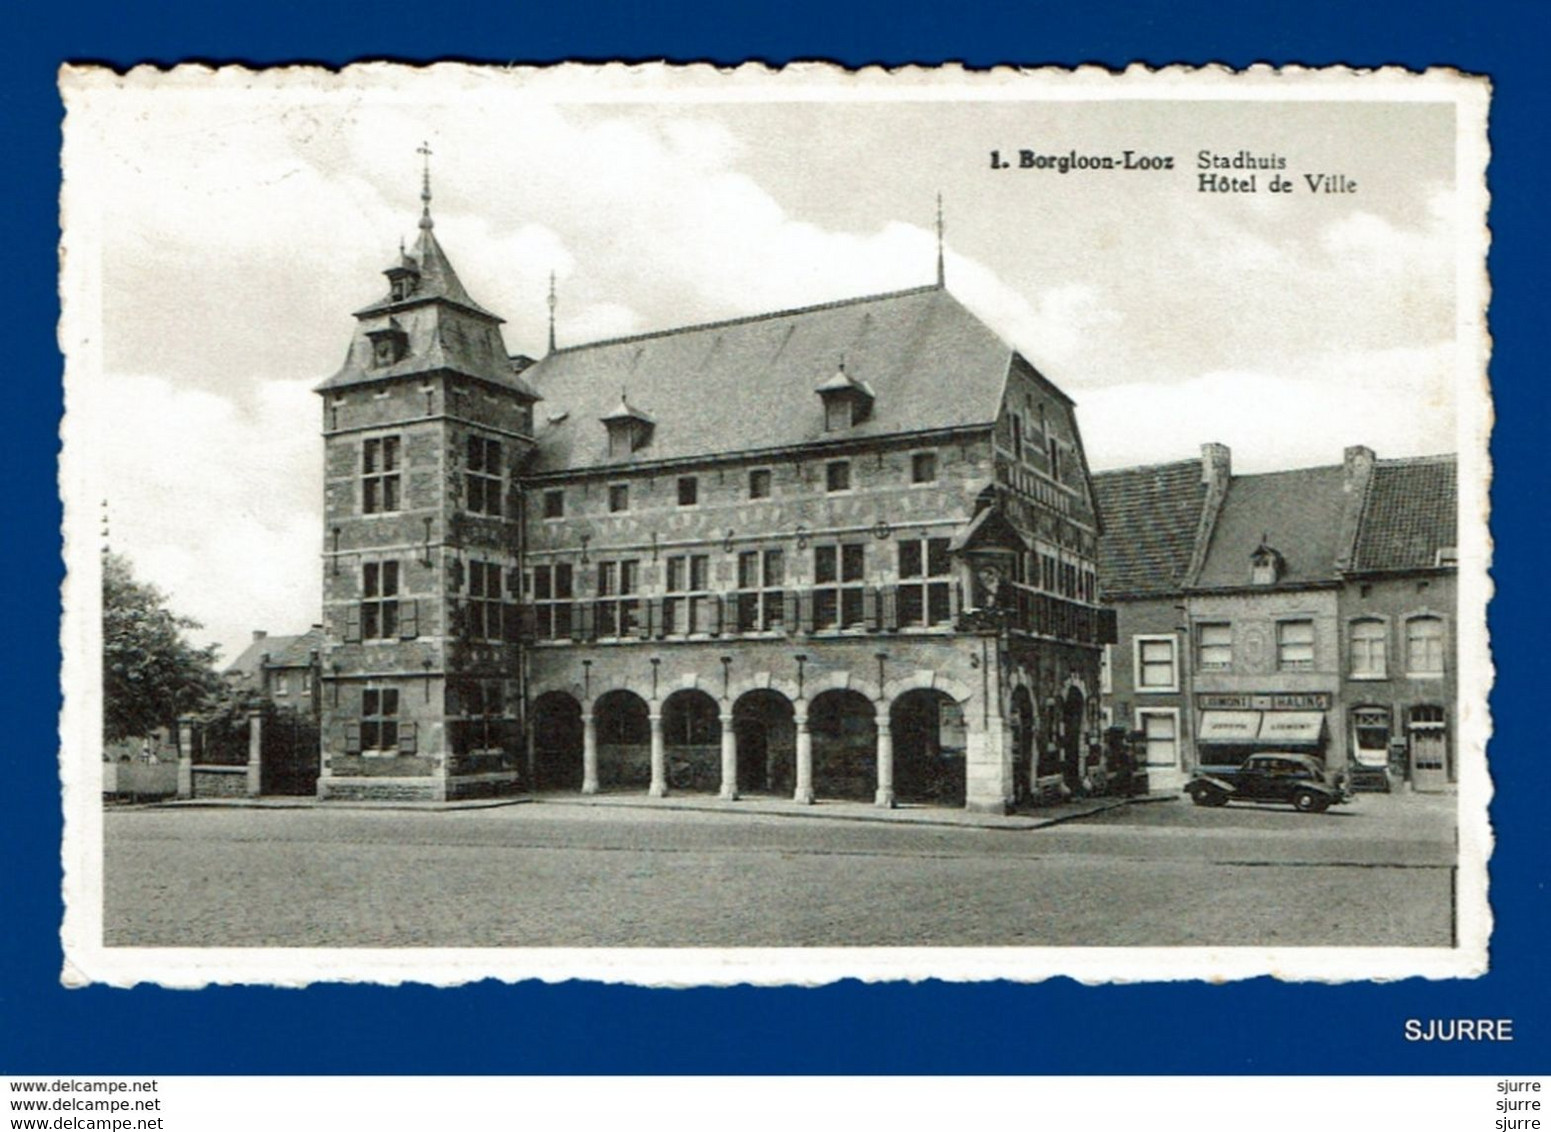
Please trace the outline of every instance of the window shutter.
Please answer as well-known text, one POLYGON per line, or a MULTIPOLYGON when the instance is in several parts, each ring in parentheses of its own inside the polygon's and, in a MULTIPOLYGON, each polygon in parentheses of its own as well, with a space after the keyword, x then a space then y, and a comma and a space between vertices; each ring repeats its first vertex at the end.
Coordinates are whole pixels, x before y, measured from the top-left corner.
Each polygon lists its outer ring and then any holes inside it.
POLYGON ((712 595, 707 599, 709 603, 708 621, 709 619, 708 630, 711 635, 720 635, 723 631, 726 620, 726 608, 725 599, 720 595, 712 595))
POLYGON ((898 586, 890 586, 882 589, 880 598, 882 629, 892 632, 898 630, 898 586))
POLYGON ((352 604, 345 609, 344 640, 348 643, 357 643, 362 640, 361 631, 361 611, 359 605, 352 604))
POLYGON ((418 601, 413 599, 399 601, 399 637, 404 640, 414 639, 419 635, 418 624, 418 601))
POLYGON ((453 592, 460 592, 464 585, 464 567, 461 560, 454 558, 449 561, 447 569, 448 588, 453 592))
POLYGON ((799 601, 798 591, 793 590, 785 590, 782 596, 783 610, 783 628, 786 634, 790 635, 798 631, 799 601))
POLYGON ((666 636, 666 628, 664 624, 664 608, 663 597, 654 597, 648 602, 650 627, 658 637, 666 636))
POLYGON ((521 605, 518 609, 518 621, 520 637, 524 640, 531 640, 536 637, 537 627, 536 609, 531 605, 521 605))
POLYGON ((950 623, 956 624, 961 606, 961 591, 959 583, 955 582, 948 585, 949 603, 949 613, 950 623))
POLYGON ((813 591, 807 591, 797 594, 799 610, 799 631, 804 634, 811 634, 813 630, 815 601, 813 591))
POLYGON ((596 603, 591 601, 584 601, 577 604, 576 614, 573 620, 573 639, 590 641, 596 639, 596 603))
POLYGON ((514 567, 507 570, 506 575, 506 586, 509 593, 515 595, 520 595, 522 590, 522 572, 520 568, 514 567))
MULTIPOLYGON (((721 609, 720 633, 729 635, 738 633, 740 629, 739 614, 739 598, 736 592, 727 592, 720 595, 721 609)), ((763 626, 757 622, 749 627, 750 631, 759 631, 763 626)))
POLYGON ((463 602, 456 600, 448 600, 448 634, 452 636, 463 636, 466 626, 466 614, 463 602))
POLYGON ((513 644, 521 640, 521 608, 514 603, 507 602, 501 604, 503 631, 503 640, 513 644))
POLYGON ((412 721, 398 724, 398 751, 400 755, 414 755, 417 750, 417 724, 412 721))
POLYGON ((355 721, 345 721, 345 750, 347 754, 357 755, 362 751, 361 729, 359 722, 355 721))
POLYGON ((879 619, 879 596, 877 588, 872 586, 866 586, 863 593, 863 620, 866 627, 869 631, 876 631, 880 628, 879 619))
POLYGON ((652 632, 652 622, 655 606, 655 615, 660 621, 661 613, 661 602, 659 598, 649 600, 642 600, 639 607, 638 632, 640 639, 650 639, 652 632))

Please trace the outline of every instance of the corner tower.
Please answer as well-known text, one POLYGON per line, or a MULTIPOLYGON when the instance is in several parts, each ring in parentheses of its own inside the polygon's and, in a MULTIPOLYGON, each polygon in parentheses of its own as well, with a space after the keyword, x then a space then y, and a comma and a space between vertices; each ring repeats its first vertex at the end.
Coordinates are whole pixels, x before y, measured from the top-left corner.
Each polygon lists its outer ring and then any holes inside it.
POLYGON ((342 368, 316 388, 322 399, 325 458, 324 512, 321 798, 397 798, 437 800, 509 791, 518 785, 522 692, 516 612, 521 557, 522 499, 514 475, 532 448, 533 390, 520 375, 526 360, 507 355, 499 318, 471 299, 435 236, 427 165, 418 241, 386 267, 387 294, 354 314, 358 323, 342 368))

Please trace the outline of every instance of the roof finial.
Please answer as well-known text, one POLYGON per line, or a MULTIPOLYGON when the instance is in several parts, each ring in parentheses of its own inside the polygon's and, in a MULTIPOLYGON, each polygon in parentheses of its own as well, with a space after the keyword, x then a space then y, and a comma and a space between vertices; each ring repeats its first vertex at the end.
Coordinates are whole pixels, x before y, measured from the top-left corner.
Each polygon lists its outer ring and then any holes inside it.
POLYGON ((549 290, 547 301, 549 311, 548 332, 548 352, 552 354, 556 351, 556 337, 555 314, 557 305, 556 282, 555 272, 551 270, 549 290))
POLYGON ((430 214, 431 194, 429 172, 429 157, 433 155, 428 142, 423 141, 416 151, 423 156, 424 161, 421 199, 423 203, 423 210, 419 225, 421 229, 428 230, 435 226, 430 214))
POLYGON ((944 241, 944 227, 942 193, 938 191, 937 198, 936 229, 937 233, 937 285, 939 289, 945 288, 944 241))

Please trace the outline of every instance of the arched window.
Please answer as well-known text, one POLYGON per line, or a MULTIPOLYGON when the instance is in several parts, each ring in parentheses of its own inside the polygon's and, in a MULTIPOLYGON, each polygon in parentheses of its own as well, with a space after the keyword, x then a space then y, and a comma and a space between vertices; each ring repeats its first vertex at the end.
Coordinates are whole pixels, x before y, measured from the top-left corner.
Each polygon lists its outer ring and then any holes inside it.
POLYGON ((1355 678, 1381 679, 1387 675, 1387 657, 1385 624, 1379 619, 1360 619, 1352 622, 1349 629, 1350 675, 1355 678))
POLYGON ((1415 617, 1408 620, 1406 628, 1407 654, 1407 674, 1413 676, 1442 676, 1444 672, 1444 626, 1441 618, 1429 615, 1415 617))

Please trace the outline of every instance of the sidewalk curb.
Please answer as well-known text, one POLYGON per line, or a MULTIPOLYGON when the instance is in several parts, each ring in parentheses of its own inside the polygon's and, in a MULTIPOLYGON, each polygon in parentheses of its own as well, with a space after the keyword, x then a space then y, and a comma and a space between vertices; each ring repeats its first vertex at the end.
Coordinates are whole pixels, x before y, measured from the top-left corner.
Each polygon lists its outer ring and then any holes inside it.
POLYGON ((966 811, 911 806, 889 809, 869 809, 865 803, 821 802, 803 806, 787 801, 742 800, 730 802, 708 797, 680 797, 654 798, 632 795, 526 795, 445 802, 327 801, 304 798, 270 799, 239 798, 166 800, 133 808, 153 810, 205 809, 210 810, 297 810, 438 813, 495 809, 527 804, 703 813, 960 829, 980 829, 1005 832, 1034 830, 1064 824, 1130 805, 1174 801, 1174 795, 1154 794, 1137 797, 1105 797, 1052 806, 1047 813, 977 814, 966 811))

